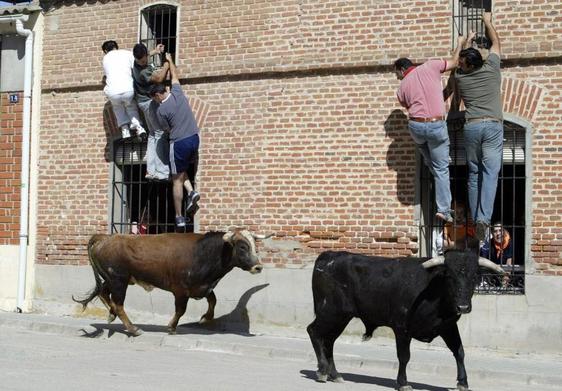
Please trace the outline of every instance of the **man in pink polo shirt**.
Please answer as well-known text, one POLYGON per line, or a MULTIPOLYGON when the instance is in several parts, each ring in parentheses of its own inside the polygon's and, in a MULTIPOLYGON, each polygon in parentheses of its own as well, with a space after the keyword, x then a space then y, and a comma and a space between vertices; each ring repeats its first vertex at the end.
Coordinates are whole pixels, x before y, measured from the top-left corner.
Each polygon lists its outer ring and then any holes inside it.
POLYGON ((402 81, 396 94, 400 104, 408 110, 409 120, 408 125, 410 133, 420 152, 434 177, 435 183, 435 195, 437 207, 436 217, 448 223, 453 221, 451 213, 451 196, 449 178, 449 138, 445 118, 445 107, 441 74, 458 66, 459 53, 466 39, 461 36, 458 40, 458 45, 451 59, 430 60, 419 66, 415 66, 408 58, 401 58, 395 61, 394 67, 397 78, 402 81))

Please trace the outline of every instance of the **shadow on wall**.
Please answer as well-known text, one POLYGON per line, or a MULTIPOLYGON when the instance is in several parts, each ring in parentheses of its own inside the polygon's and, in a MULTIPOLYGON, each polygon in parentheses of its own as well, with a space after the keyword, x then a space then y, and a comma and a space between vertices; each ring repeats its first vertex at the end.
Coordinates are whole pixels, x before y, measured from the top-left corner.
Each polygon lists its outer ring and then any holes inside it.
POLYGON ((179 325, 182 327, 193 327, 193 329, 188 332, 191 334, 202 333, 200 334, 219 333, 230 333, 244 335, 250 335, 250 322, 248 314, 247 305, 252 295, 270 285, 267 282, 266 284, 258 285, 246 291, 240 298, 236 306, 231 312, 213 320, 211 323, 201 324, 195 322, 179 325))
POLYGON ((389 146, 386 156, 386 160, 388 167, 397 173, 396 182, 396 191, 398 200, 404 205, 414 205, 416 167, 415 156, 415 145, 410 136, 407 125, 408 119, 402 110, 397 109, 392 111, 384 123, 385 135, 393 140, 389 146))
MULTIPOLYGON (((214 319, 213 321, 203 324, 196 322, 187 323, 179 325, 176 330, 176 334, 236 334, 246 336, 253 336, 250 333, 250 322, 248 314, 247 305, 252 295, 270 285, 266 283, 249 289, 241 296, 235 308, 229 313, 214 319)), ((93 331, 89 331, 82 329, 83 337, 95 338, 103 335, 105 329, 108 331, 108 337, 110 337, 115 333, 117 333, 129 335, 121 323, 109 324, 93 323, 90 325, 96 329, 93 331)), ((167 326, 161 325, 135 324, 144 332, 155 332, 168 333, 167 326)), ((217 304, 221 305, 218 299, 217 304)), ((115 322, 119 322, 118 318, 115 322)))
POLYGON ((120 134, 112 108, 111 101, 107 100, 104 106, 103 113, 103 125, 106 138, 106 144, 104 150, 104 157, 107 162, 111 162, 113 159, 112 153, 113 149, 112 144, 116 137, 120 134))

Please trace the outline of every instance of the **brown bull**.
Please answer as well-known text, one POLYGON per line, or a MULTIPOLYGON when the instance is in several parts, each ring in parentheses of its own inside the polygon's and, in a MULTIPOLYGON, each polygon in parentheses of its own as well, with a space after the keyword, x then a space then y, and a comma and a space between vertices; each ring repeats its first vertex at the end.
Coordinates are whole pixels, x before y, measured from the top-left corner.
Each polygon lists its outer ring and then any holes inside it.
POLYGON ((89 259, 94 272, 96 285, 92 292, 83 300, 72 299, 85 307, 90 301, 98 296, 110 312, 108 322, 113 321, 117 315, 121 320, 130 334, 139 335, 141 331, 132 324, 124 310, 123 306, 128 285, 137 284, 148 290, 155 287, 172 292, 175 298, 175 313, 168 325, 169 332, 174 333, 180 318, 185 312, 189 298, 206 298, 208 302, 208 311, 201 317, 201 321, 213 320, 216 297, 213 290, 222 277, 236 266, 253 274, 261 272, 263 266, 259 263, 254 239, 264 239, 266 236, 257 236, 246 230, 236 229, 229 232, 212 232, 204 234, 188 233, 172 233, 144 236, 122 235, 93 235, 88 244, 89 259))

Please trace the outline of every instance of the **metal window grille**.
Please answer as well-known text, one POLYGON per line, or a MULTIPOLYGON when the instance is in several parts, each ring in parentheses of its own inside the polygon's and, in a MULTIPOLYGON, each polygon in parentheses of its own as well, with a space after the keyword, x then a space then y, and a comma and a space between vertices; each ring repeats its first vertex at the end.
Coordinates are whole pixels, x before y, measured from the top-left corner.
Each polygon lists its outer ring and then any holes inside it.
POLYGON ((492 7, 491 0, 452 0, 453 18, 452 41, 452 47, 455 48, 457 44, 457 39, 459 35, 467 36, 470 31, 474 31, 476 34, 475 40, 479 47, 488 48, 490 43, 485 34, 485 29, 481 17, 484 12, 490 12, 492 7))
MULTIPOLYGON (((525 168, 526 156, 525 135, 526 129, 515 124, 504 121, 504 136, 503 157, 492 218, 492 224, 500 221, 503 229, 507 230, 510 235, 513 252, 513 266, 501 264, 502 268, 508 272, 508 280, 494 274, 483 273, 482 278, 477 287, 475 292, 495 294, 524 294, 525 239, 525 212, 526 206, 525 193, 526 181, 525 168)), ((444 228, 442 224, 436 221, 434 217, 436 212, 433 177, 424 163, 420 161, 420 220, 419 231, 421 256, 434 256, 442 253, 444 249, 444 228)), ((450 177, 453 202, 461 202, 465 207, 464 220, 469 222, 469 207, 467 195, 467 181, 468 175, 464 148, 463 129, 464 119, 454 119, 447 122, 450 140, 450 177)), ((460 225, 459 229, 464 230, 463 236, 469 234, 468 229, 460 225)), ((459 227, 455 222, 454 229, 459 227)))
MULTIPOLYGON (((170 5, 162 4, 158 4, 147 7, 141 11, 140 26, 140 42, 146 45, 149 51, 155 48, 157 44, 164 44, 166 52, 170 53, 175 60, 177 33, 177 7, 170 5)), ((158 56, 155 59, 155 66, 161 66, 163 58, 158 56)))
MULTIPOLYGON (((139 139, 133 138, 124 140, 119 138, 112 143, 112 159, 113 163, 112 176, 111 232, 116 233, 153 234, 176 231, 172 187, 171 182, 150 182, 145 179, 146 169, 146 154, 147 144, 139 139)), ((165 5, 153 5, 142 10, 140 20, 140 42, 144 43, 150 51, 159 43, 164 44, 166 51, 174 55, 176 51, 176 43, 177 15, 175 6, 165 5)), ((193 222, 189 220, 185 230, 189 232, 193 231, 193 222)), ((161 62, 161 58, 154 56, 152 60, 157 67, 161 62)), ((110 125, 113 134, 120 134, 115 128, 115 124, 110 125)), ((188 172, 189 176, 193 183, 193 172, 188 172)), ((185 201, 182 209, 185 216, 185 201)))

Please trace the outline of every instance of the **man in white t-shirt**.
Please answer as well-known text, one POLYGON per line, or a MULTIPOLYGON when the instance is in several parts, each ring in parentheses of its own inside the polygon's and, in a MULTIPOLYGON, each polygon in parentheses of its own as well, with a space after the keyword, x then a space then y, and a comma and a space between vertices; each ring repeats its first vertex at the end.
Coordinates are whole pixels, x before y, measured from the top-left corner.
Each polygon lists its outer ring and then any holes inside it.
POLYGON ((118 43, 111 40, 102 43, 102 49, 105 54, 103 58, 104 78, 105 85, 104 92, 111 103, 117 120, 117 124, 121 130, 123 139, 131 137, 131 130, 135 131, 137 136, 143 137, 146 133, 139 120, 139 114, 136 103, 134 100, 134 91, 132 73, 132 68, 134 64, 134 58, 132 52, 125 50, 118 49, 118 43))

